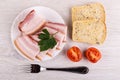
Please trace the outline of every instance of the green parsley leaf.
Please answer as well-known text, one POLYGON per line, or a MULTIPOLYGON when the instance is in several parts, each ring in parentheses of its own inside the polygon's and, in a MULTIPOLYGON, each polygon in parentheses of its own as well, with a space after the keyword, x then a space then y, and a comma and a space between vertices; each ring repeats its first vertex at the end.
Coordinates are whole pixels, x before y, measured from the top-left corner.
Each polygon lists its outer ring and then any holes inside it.
POLYGON ((48 29, 44 29, 42 30, 45 34, 50 35, 48 31, 46 30, 48 29))
POLYGON ((44 39, 49 39, 49 35, 41 33, 41 35, 40 33, 38 37, 39 39, 43 39, 46 40, 44 39))
POLYGON ((40 51, 43 51, 54 48, 54 47, 57 43, 54 37, 52 36, 56 34, 52 34, 52 35, 46 30, 48 29, 43 29, 42 32, 44 33, 39 34, 38 38, 41 40, 38 42, 39 48, 40 46, 40 51))

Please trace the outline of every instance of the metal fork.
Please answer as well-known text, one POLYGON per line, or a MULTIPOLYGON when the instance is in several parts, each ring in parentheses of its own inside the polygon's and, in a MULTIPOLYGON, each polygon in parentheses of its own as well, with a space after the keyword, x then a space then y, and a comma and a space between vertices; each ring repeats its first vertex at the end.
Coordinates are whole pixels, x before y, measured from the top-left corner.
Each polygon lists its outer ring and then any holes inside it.
POLYGON ((71 72, 76 73, 83 74, 87 74, 89 71, 89 69, 85 66, 74 67, 62 68, 47 68, 43 67, 38 64, 31 64, 26 67, 28 68, 25 68, 28 73, 37 73, 48 70, 61 71, 71 72))

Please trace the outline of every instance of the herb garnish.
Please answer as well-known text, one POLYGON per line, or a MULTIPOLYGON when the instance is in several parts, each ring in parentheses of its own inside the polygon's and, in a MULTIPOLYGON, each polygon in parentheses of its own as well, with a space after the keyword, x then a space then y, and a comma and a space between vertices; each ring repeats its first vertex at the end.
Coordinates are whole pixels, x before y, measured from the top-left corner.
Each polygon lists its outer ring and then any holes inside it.
POLYGON ((54 36, 57 32, 55 34, 51 34, 46 30, 48 29, 44 29, 43 28, 42 33, 39 34, 38 37, 40 40, 38 43, 39 47, 40 47, 40 51, 44 51, 50 49, 52 49, 57 43, 54 37, 54 36))

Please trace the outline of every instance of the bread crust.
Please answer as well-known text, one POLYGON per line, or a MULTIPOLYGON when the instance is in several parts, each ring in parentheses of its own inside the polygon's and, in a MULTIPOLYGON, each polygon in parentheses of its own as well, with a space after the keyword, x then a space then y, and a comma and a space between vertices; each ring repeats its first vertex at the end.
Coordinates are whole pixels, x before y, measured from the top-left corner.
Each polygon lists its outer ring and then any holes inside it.
MULTIPOLYGON (((104 40, 105 41, 107 33, 107 30, 105 22, 106 21, 105 10, 102 4, 100 3, 91 3, 81 6, 76 6, 72 7, 72 37, 73 41, 80 42, 86 42, 92 44, 103 44, 104 40), (82 27, 86 27, 86 25, 84 24, 88 23, 92 25, 92 23, 97 23, 95 22, 99 22, 99 23, 95 25, 99 26, 99 24, 103 25, 102 26, 101 25, 99 29, 103 27, 104 25, 104 29, 103 32, 100 32, 104 34, 100 39, 100 40, 101 41, 97 42, 90 40, 87 41, 86 39, 90 39, 91 38, 87 38, 84 40, 80 40, 81 37, 77 36, 77 37, 75 36, 79 33, 83 33, 79 31, 78 31, 81 25, 77 25, 77 26, 76 28, 76 24, 80 24, 81 22, 82 26, 82 27), (79 40, 76 39, 80 38, 79 39, 79 40)), ((86 33, 84 34, 86 34, 90 33, 88 32, 86 33)), ((97 34, 100 35, 100 34, 101 33, 97 34)), ((84 29, 86 28, 81 28, 84 29)), ((96 32, 97 33, 99 30, 96 32)))
POLYGON ((82 20, 80 21, 74 21, 73 25, 73 29, 72 36, 73 41, 79 42, 83 42, 93 44, 103 44, 103 43, 105 40, 107 32, 105 31, 107 31, 106 28, 106 24, 104 22, 95 20, 82 20), (98 36, 101 36, 100 38, 96 37, 98 36), (96 29, 96 27, 100 27, 98 28, 96 29), (90 25, 92 25, 92 29, 91 26, 90 25), (95 30, 99 30, 97 31, 95 31, 95 30), (93 33, 93 29, 94 31, 93 33), (102 36, 101 35, 102 33, 102 36), (91 40, 92 39, 94 40, 91 40))
POLYGON ((101 3, 91 3, 91 4, 82 5, 82 6, 74 6, 74 7, 72 7, 72 20, 73 22, 78 20, 86 20, 86 17, 87 19, 95 19, 96 17, 98 18, 104 22, 105 22, 106 19, 105 12, 103 5, 101 3), (84 12, 86 9, 88 9, 88 11, 89 12, 88 15, 85 15, 84 12), (92 16, 89 16, 90 15, 91 11, 93 8, 96 9, 96 10, 93 10, 94 12, 92 12, 93 14, 92 16), (97 16, 98 15, 98 13, 93 13, 97 11, 97 8, 99 8, 100 10, 98 10, 99 12, 100 17, 99 16, 97 16), (100 14, 100 13, 102 13, 100 14), (102 14, 102 15, 101 15, 102 14), (83 16, 82 15, 83 15, 83 16), (96 16, 95 15, 96 15, 96 16))

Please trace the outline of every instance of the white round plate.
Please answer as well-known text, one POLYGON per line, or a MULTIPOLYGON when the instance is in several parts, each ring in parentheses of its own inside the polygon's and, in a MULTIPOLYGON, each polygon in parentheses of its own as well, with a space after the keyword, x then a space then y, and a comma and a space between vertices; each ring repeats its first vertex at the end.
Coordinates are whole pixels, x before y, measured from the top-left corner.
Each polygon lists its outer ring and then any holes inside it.
MULTIPOLYGON (((65 24, 64 21, 60 15, 55 11, 54 10, 47 7, 39 6, 35 6, 37 7, 33 7, 26 9, 19 14, 15 19, 12 25, 11 30, 11 40, 14 47, 19 54, 25 58, 29 60, 27 57, 22 54, 16 46, 15 47, 14 41, 20 34, 20 32, 18 28, 18 24, 22 21, 29 12, 34 9, 35 11, 45 17, 46 20, 53 22, 61 23, 65 24)), ((58 52, 53 53, 53 56, 51 57, 46 55, 44 59, 41 61, 45 61, 51 59, 57 55, 59 54, 62 49, 61 50, 56 51, 58 52)), ((65 43, 62 43, 62 48, 64 47, 65 43)), ((37 60, 38 59, 34 60, 37 61, 37 60)))

